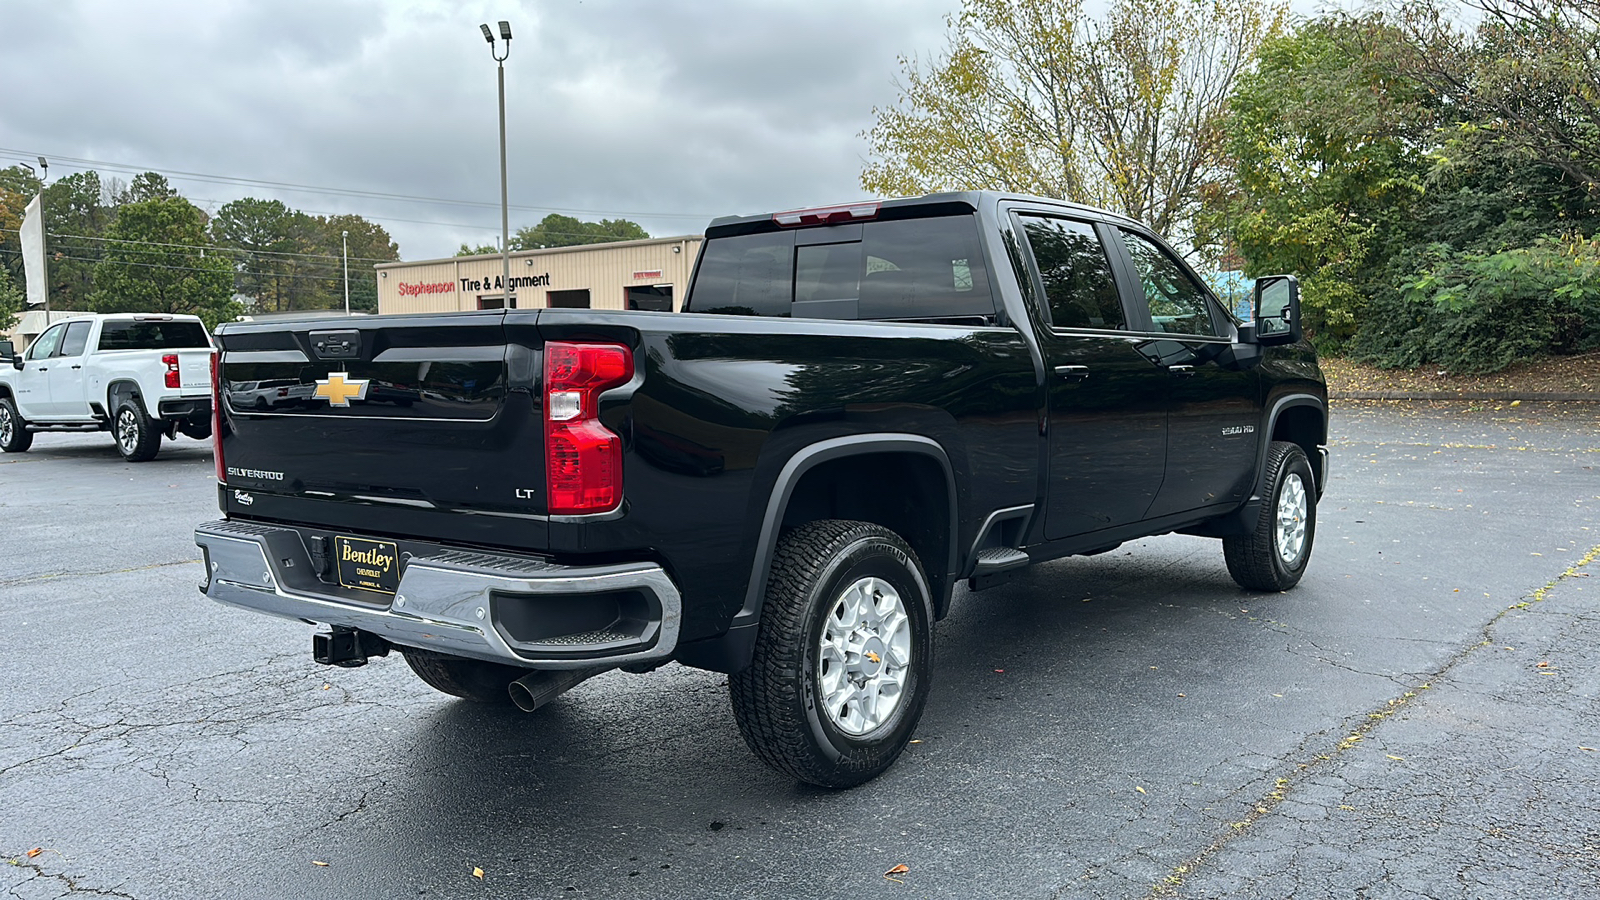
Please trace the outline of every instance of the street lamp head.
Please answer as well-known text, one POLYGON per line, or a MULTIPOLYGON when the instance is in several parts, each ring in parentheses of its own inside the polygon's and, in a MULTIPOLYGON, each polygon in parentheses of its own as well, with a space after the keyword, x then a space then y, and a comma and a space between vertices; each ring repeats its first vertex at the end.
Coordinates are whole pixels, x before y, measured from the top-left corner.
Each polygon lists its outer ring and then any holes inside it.
POLYGON ((508 42, 512 39, 511 29, 508 21, 502 20, 498 23, 500 34, 502 39, 508 42))
POLYGON ((487 42, 492 46, 494 42, 494 36, 488 24, 484 23, 479 25, 487 42))

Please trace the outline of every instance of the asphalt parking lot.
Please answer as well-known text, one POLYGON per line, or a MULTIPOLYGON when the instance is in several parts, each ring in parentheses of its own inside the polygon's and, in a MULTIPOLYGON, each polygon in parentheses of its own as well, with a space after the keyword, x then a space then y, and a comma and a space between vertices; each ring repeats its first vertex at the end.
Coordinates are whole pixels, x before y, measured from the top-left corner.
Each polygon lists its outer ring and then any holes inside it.
POLYGON ((1334 415, 1333 478, 1307 579, 1289 594, 1244 594, 1227 577, 1218 541, 1169 535, 1035 568, 1011 585, 958 598, 937 633, 936 689, 911 749, 884 778, 839 794, 799 787, 759 765, 742 744, 727 706, 725 677, 672 666, 642 677, 613 672, 585 684, 537 715, 475 708, 430 691, 395 657, 352 671, 314 665, 308 627, 223 608, 203 598, 192 526, 216 516, 209 446, 181 439, 149 464, 123 464, 106 436, 41 435, 28 455, 0 457, 0 612, 0 888, 17 898, 372 897, 1600 897, 1600 585, 1600 407, 1531 403, 1501 409, 1397 404, 1340 407, 1334 415))

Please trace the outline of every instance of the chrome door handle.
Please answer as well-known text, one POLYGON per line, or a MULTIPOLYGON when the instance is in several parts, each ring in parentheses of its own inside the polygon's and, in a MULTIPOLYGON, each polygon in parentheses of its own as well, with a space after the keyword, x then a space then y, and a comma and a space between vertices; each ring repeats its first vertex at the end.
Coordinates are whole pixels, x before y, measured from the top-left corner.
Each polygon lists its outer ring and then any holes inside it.
POLYGON ((1086 379, 1089 375, 1089 369, 1087 366, 1075 365, 1062 365, 1054 367, 1054 371, 1057 375, 1068 378, 1086 379))
POLYGON ((1191 365, 1173 365, 1168 367, 1169 372, 1178 377, 1192 377, 1194 374, 1194 367, 1191 365))

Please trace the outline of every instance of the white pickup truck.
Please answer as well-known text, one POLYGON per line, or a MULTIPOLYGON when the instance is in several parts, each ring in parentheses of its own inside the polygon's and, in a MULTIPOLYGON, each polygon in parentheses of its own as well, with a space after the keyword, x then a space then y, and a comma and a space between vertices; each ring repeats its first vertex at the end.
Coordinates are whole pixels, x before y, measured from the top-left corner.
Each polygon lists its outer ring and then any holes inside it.
POLYGON ((0 343, 0 378, 0 451, 25 452, 38 431, 111 430, 121 455, 130 462, 148 461, 157 455, 163 435, 172 440, 179 433, 202 441, 211 435, 210 362, 212 344, 203 322, 196 316, 156 314, 112 314, 75 317, 55 323, 20 354, 12 353, 9 343, 0 343))

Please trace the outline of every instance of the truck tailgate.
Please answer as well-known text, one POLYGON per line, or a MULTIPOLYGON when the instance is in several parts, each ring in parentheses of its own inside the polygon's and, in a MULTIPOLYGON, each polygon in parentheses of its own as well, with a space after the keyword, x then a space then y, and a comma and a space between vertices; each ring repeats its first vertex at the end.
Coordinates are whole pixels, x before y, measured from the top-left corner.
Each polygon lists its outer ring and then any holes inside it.
POLYGON ((498 544, 541 550, 546 542, 542 429, 533 397, 537 351, 507 340, 503 313, 437 316, 395 316, 230 326, 220 336, 219 390, 225 422, 221 444, 225 474, 224 504, 229 514, 358 532, 472 541, 475 535, 498 544))
POLYGON ((180 388, 182 395, 189 396, 209 393, 210 384, 210 359, 211 351, 202 349, 177 350, 179 362, 180 388))

